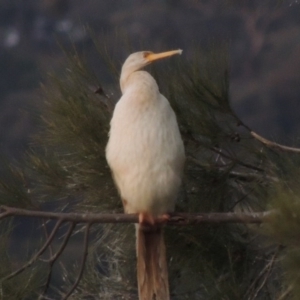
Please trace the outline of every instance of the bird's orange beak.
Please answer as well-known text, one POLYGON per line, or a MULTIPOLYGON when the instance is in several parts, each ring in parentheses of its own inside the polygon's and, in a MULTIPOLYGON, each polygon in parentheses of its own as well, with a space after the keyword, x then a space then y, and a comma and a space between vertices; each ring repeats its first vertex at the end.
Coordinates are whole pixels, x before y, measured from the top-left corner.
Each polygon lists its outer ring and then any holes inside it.
POLYGON ((156 60, 172 56, 177 54, 181 54, 182 52, 182 50, 180 49, 176 50, 175 50, 159 53, 150 53, 146 55, 148 56, 144 57, 150 62, 152 62, 156 60))

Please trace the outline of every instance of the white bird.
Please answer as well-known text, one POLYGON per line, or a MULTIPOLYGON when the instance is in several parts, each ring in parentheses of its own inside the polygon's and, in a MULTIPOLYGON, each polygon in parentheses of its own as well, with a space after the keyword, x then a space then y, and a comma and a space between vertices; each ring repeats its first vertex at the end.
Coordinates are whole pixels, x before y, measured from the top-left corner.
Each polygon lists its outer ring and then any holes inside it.
POLYGON ((185 159, 184 147, 175 114, 168 101, 159 91, 157 83, 149 73, 140 69, 154 61, 177 54, 181 54, 182 50, 175 50, 156 54, 149 51, 142 51, 131 54, 126 60, 122 68, 120 82, 122 96, 116 105, 110 125, 109 140, 106 149, 106 157, 114 179, 123 203, 125 213, 139 213, 139 224, 137 228, 137 268, 139 299, 146 300, 169 300, 168 275, 164 241, 161 226, 154 221, 157 216, 165 216, 169 213, 174 211, 175 203, 182 179, 183 168, 185 159))

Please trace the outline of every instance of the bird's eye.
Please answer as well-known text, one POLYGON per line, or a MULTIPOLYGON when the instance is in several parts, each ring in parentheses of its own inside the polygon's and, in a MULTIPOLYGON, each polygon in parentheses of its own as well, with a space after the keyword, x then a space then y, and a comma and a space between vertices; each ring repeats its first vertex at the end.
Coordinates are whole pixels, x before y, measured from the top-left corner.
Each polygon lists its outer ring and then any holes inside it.
POLYGON ((143 53, 143 57, 146 58, 151 54, 154 52, 148 51, 144 51, 143 53))

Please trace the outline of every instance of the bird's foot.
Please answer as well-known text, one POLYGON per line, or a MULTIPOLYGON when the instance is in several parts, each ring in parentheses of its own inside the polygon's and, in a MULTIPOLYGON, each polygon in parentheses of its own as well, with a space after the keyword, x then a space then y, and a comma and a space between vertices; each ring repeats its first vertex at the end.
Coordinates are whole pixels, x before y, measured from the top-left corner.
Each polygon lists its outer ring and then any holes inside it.
POLYGON ((146 232, 154 232, 160 227, 158 222, 156 220, 152 214, 148 213, 140 213, 139 216, 139 224, 141 229, 146 232))
POLYGON ((153 215, 148 213, 139 213, 139 223, 142 227, 147 226, 145 227, 153 226, 155 225, 155 221, 153 215))
POLYGON ((151 214, 149 213, 139 213, 139 223, 142 229, 149 231, 155 230, 159 227, 160 227, 164 224, 169 220, 171 216, 169 216, 171 215, 166 213, 161 215, 156 218, 151 214))
POLYGON ((159 224, 164 224, 168 221, 169 221, 171 217, 170 214, 166 213, 162 215, 161 215, 158 217, 156 222, 159 224))

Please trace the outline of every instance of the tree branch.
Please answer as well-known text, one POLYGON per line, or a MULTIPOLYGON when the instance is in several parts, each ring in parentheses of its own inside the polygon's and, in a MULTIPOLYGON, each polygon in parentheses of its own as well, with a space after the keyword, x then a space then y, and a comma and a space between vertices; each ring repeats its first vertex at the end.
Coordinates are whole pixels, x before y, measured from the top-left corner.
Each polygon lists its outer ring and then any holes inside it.
MULTIPOLYGON (((56 224, 44 244, 40 249, 30 260, 17 270, 2 278, 2 281, 12 278, 31 266, 35 262, 37 261, 50 245, 62 224, 66 222, 70 223, 69 227, 65 235, 60 247, 56 253, 51 255, 49 259, 44 261, 49 262, 50 270, 44 288, 38 299, 45 298, 51 279, 53 265, 64 250, 75 228, 76 224, 81 223, 85 223, 85 229, 84 238, 82 259, 79 271, 78 276, 70 290, 62 298, 67 299, 74 291, 77 287, 82 277, 86 260, 88 253, 88 248, 90 227, 95 223, 138 223, 138 214, 121 214, 81 213, 65 213, 30 210, 19 208, 4 206, 0 206, 0 220, 8 217, 17 216, 37 218, 50 219, 55 220, 56 224)), ((192 225, 208 223, 212 224, 233 223, 261 223, 267 221, 270 216, 276 211, 264 211, 266 212, 246 213, 233 213, 229 212, 225 213, 174 213, 170 214, 170 218, 166 221, 165 216, 157 217, 157 222, 163 222, 170 225, 192 225)))
POLYGON ((236 158, 234 158, 226 154, 218 149, 214 147, 213 147, 209 149, 211 149, 211 150, 218 154, 219 154, 227 159, 228 159, 235 162, 244 167, 247 168, 255 170, 255 171, 264 172, 264 170, 263 169, 253 165, 246 163, 245 163, 240 160, 236 158))
POLYGON ((76 223, 72 222, 69 226, 68 230, 60 247, 58 251, 47 260, 44 261, 49 263, 49 271, 46 282, 44 288, 43 292, 40 294, 39 299, 39 300, 43 299, 48 290, 52 275, 52 268, 54 264, 64 250, 73 232, 76 225, 76 223))
POLYGON ((250 133, 253 137, 265 145, 265 146, 276 149, 283 151, 298 153, 300 153, 300 148, 291 147, 279 144, 275 142, 269 140, 261 136, 255 132, 251 130, 250 133))
POLYGON ((247 125, 243 122, 241 120, 232 109, 231 112, 233 116, 234 116, 237 121, 237 125, 240 126, 244 127, 247 131, 248 130, 252 137, 254 138, 266 146, 270 148, 288 152, 300 153, 300 148, 285 146, 269 140, 263 137, 255 132, 247 125))
MULTIPOLYGON (((45 293, 46 293, 49 286, 52 274, 52 266, 50 263, 50 267, 48 272, 46 281, 45 286, 43 291, 39 296, 38 300, 42 300, 44 297, 45 293)), ((46 222, 44 218, 42 221, 42 225, 45 235, 47 241, 49 237, 48 231, 46 227, 46 222)), ((49 248, 49 253, 50 259, 53 255, 53 253, 52 248, 50 243, 49 248)))
POLYGON ((69 291, 62 299, 65 300, 70 296, 77 287, 82 277, 85 265, 86 259, 88 254, 88 250, 89 232, 91 224, 92 223, 87 223, 86 225, 84 237, 84 241, 82 259, 81 264, 78 276, 76 280, 73 285, 69 291))
MULTIPOLYGON (((60 218, 58 218, 58 220, 55 226, 50 235, 40 250, 25 264, 17 270, 8 275, 1 280, 3 281, 9 279, 17 275, 33 264, 45 251, 48 247, 52 241, 56 233, 60 227, 64 220, 60 218)), ((0 214, 0 218, 1 220, 1 216, 0 214)), ((1 207, 0 209, 1 211, 1 207)))
MULTIPOLYGON (((228 173, 228 177, 232 179, 236 179, 241 181, 248 182, 259 181, 263 181, 264 179, 275 182, 278 182, 279 180, 278 178, 264 174, 257 173, 251 172, 247 173, 243 172, 231 171, 229 172, 228 173)), ((189 155, 188 160, 194 163, 199 167, 204 170, 203 164, 198 160, 195 158, 189 155)), ((220 174, 222 174, 222 170, 218 170, 220 174)))
POLYGON ((256 299, 256 298, 258 294, 265 284, 268 278, 272 268, 274 264, 279 251, 279 247, 277 247, 277 248, 273 255, 272 256, 271 260, 267 263, 261 271, 255 278, 250 286, 246 292, 245 297, 245 299, 256 299), (265 277, 260 285, 257 289, 258 290, 254 290, 257 285, 257 284, 265 273, 266 273, 265 277), (251 297, 251 293, 254 293, 253 297, 252 295, 251 297))
MULTIPOLYGON (((114 213, 110 214, 94 213, 64 213, 41 211, 29 210, 5 206, 0 206, 0 220, 10 216, 18 216, 38 218, 45 218, 58 220, 60 224, 64 222, 85 223, 138 223, 138 214, 126 214, 114 213)), ((274 211, 268 211, 264 212, 242 213, 233 213, 229 212, 223 213, 174 213, 170 214, 170 218, 164 223, 170 225, 191 225, 207 223, 213 223, 217 224, 222 223, 260 223, 265 222, 270 215, 274 213, 274 211)), ((158 217, 157 221, 165 220, 164 218, 158 217)), ((52 232, 49 238, 52 236, 53 232, 52 232)))
POLYGON ((256 173, 245 173, 233 171, 232 171, 230 172, 229 173, 229 177, 235 179, 239 179, 237 180, 248 182, 257 181, 261 181, 264 179, 266 179, 275 182, 279 182, 279 179, 275 177, 263 174, 264 175, 260 175, 256 173))

